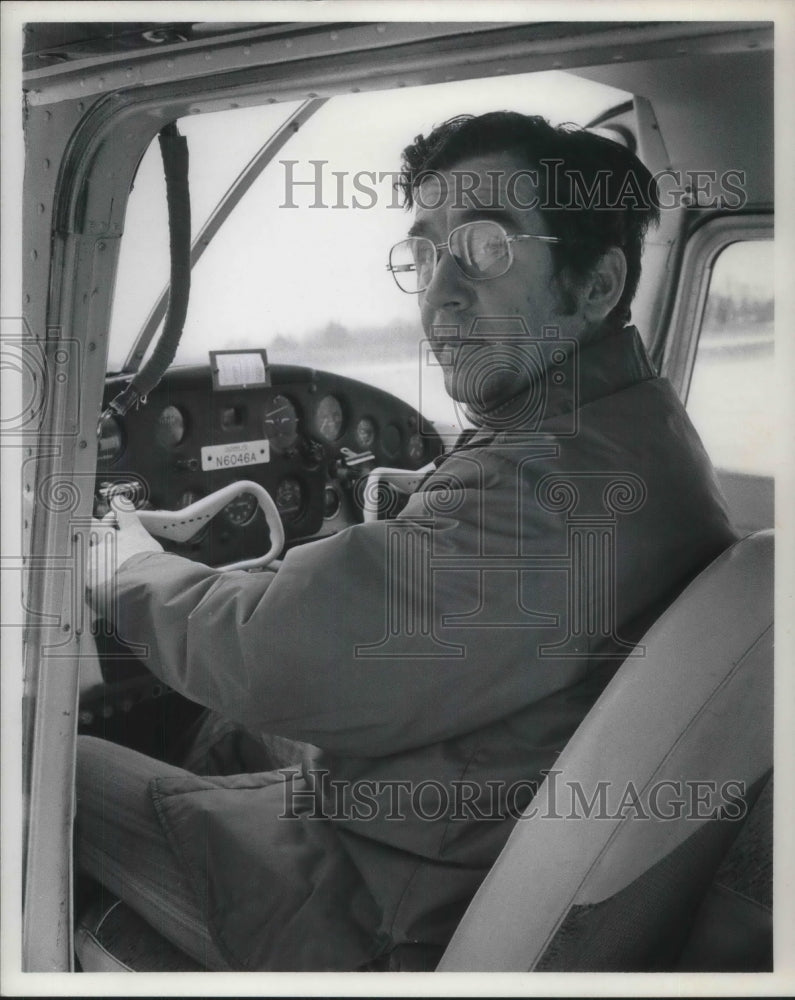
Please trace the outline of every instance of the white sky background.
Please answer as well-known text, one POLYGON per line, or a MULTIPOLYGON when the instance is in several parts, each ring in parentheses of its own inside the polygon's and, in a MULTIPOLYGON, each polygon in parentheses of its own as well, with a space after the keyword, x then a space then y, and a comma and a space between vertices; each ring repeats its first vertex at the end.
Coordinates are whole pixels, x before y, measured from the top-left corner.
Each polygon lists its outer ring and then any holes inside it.
MULTIPOLYGON (((344 209, 333 209, 338 189, 331 171, 398 171, 401 151, 414 137, 455 114, 504 109, 543 114, 555 124, 566 121, 584 125, 601 112, 630 96, 621 91, 559 71, 490 79, 487 88, 478 80, 332 98, 287 144, 242 201, 194 270, 188 321, 177 361, 206 361, 208 349, 247 344, 265 347, 278 333, 300 336, 333 320, 354 327, 417 318, 417 300, 398 291, 385 267, 389 247, 404 236, 410 220, 404 209, 387 207, 395 202, 390 179, 376 185, 378 200, 373 209, 352 208, 355 190, 349 176, 343 186, 344 209), (310 160, 326 160, 322 200, 330 207, 310 209, 313 189, 296 186, 293 200, 300 208, 284 208, 286 170, 280 160, 296 160, 295 180, 315 177, 310 160)), ((121 362, 169 273, 165 193, 159 148, 154 142, 141 165, 131 196, 120 259, 111 336, 110 368, 121 362)), ((188 139, 194 236, 230 183, 296 104, 281 104, 184 118, 178 127, 188 139)))

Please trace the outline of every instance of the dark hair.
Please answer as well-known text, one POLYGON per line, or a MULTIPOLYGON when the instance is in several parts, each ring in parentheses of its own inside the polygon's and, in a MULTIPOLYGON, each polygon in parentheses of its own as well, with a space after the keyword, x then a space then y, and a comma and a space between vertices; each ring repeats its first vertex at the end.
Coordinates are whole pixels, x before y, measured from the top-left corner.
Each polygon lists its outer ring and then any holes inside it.
POLYGON ((607 319, 622 324, 630 320, 630 306, 640 277, 643 240, 650 225, 659 223, 659 204, 656 180, 635 155, 619 143, 572 125, 552 126, 545 118, 504 111, 475 116, 467 115, 455 117, 438 126, 426 137, 420 135, 404 150, 400 183, 407 209, 414 205, 416 188, 429 173, 449 169, 464 159, 496 153, 514 154, 522 163, 538 172, 538 210, 552 234, 563 242, 551 246, 557 278, 565 273, 577 279, 584 278, 607 249, 619 246, 627 260, 627 276, 622 296, 607 319))

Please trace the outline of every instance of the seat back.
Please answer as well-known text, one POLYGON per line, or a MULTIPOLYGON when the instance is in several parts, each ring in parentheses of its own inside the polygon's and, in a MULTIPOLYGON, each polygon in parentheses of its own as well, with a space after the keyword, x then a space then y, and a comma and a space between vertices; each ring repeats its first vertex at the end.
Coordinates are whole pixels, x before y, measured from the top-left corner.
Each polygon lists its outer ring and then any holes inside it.
MULTIPOLYGON (((693 581, 642 640, 645 656, 628 658, 600 697, 546 778, 466 912, 439 965, 439 970, 518 971, 644 971, 676 968, 714 884, 721 862, 727 857, 772 769, 773 535, 768 531, 749 535, 724 553, 693 581)), ((754 858, 757 841, 738 853, 754 858)), ((686 967, 699 964, 691 949, 686 967)), ((749 962, 770 951, 763 945, 749 962)))

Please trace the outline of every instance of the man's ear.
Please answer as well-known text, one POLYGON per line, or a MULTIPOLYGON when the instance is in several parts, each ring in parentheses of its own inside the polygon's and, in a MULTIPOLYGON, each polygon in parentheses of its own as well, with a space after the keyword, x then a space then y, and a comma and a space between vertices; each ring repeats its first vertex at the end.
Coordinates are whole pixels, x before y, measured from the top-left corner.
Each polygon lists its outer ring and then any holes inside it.
POLYGON ((625 255, 619 247, 612 247, 603 254, 594 267, 583 289, 581 300, 581 306, 585 319, 591 323, 599 323, 603 321, 620 300, 626 282, 627 268, 625 255))

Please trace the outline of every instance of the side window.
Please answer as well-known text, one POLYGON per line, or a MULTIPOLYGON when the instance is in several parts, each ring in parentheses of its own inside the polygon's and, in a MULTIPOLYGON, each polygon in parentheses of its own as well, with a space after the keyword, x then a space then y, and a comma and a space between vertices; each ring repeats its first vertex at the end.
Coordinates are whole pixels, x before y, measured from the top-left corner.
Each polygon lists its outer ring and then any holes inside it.
POLYGON ((774 276, 772 240, 747 240, 731 244, 722 251, 714 263, 687 402, 687 410, 715 466, 722 471, 765 476, 773 476, 775 457, 774 413, 774 276))

